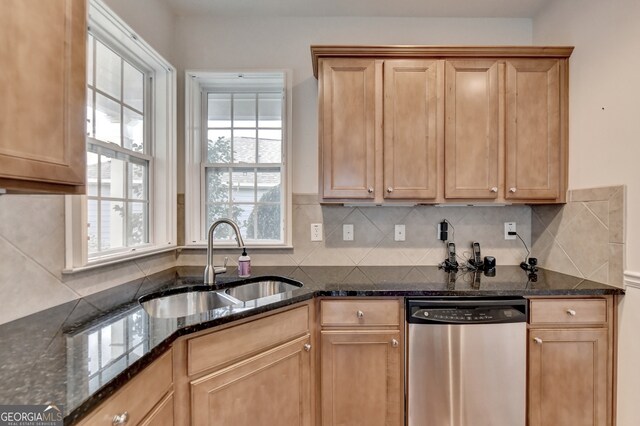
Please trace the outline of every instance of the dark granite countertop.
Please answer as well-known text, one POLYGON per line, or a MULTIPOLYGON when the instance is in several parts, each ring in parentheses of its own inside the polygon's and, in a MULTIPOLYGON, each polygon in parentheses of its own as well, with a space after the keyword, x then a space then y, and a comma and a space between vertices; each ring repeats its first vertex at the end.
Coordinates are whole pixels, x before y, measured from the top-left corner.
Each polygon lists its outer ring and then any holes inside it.
MULTIPOLYGON (((349 296, 485 296, 590 295, 623 294, 623 289, 541 269, 534 282, 519 267, 499 266, 495 277, 465 273, 450 275, 436 267, 253 267, 253 275, 273 275, 287 277, 302 282, 303 287, 284 294, 186 317, 163 319, 149 316, 137 301, 140 296, 181 286, 192 286, 202 282, 202 268, 182 267, 172 269, 40 312, 0 326, 0 404, 42 404, 50 401, 64 405, 65 424, 73 424, 165 351, 177 337, 320 296, 328 297, 349 296)), ((234 269, 218 278, 220 288, 236 280, 234 269)))

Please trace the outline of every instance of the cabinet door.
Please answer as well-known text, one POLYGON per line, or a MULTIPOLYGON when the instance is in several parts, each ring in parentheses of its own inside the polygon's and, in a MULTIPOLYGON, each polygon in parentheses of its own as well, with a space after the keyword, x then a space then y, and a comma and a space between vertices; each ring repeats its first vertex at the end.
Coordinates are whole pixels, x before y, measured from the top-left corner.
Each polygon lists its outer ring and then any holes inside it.
POLYGON ((191 382, 191 426, 234 426, 311 425, 312 412, 311 389, 311 364, 310 347, 304 348, 310 341, 309 335, 301 338, 191 382))
POLYGON ((376 110, 376 68, 374 60, 354 59, 329 59, 321 61, 320 97, 320 122, 322 193, 324 198, 374 198, 376 110))
POLYGON ((522 60, 507 60, 506 67, 506 168, 505 172, 506 188, 505 198, 517 200, 551 200, 560 198, 561 184, 561 114, 560 64, 558 60, 522 60))
POLYGON ((497 199, 499 189, 498 176, 499 159, 498 154, 499 107, 498 102, 498 65, 496 60, 461 60, 446 62, 446 81, 445 166, 445 198, 497 199))
POLYGON ((442 61, 428 60, 391 60, 384 63, 384 197, 390 199, 432 199, 437 196, 438 172, 438 151, 439 103, 437 90, 438 82, 438 68, 442 66, 442 61))
POLYGON ((140 424, 140 426, 174 426, 174 402, 173 393, 170 393, 165 399, 161 401, 147 417, 140 424))
POLYGON ((607 329, 542 330, 531 329, 529 347, 529 426, 572 426, 576 425, 587 426, 604 426, 608 424, 607 359, 607 329))
POLYGON ((85 161, 86 69, 86 11, 85 0, 62 0, 52 1, 30 0, 3 0, 0 16, 0 62, 4 65, 0 77, 0 117, 0 188, 55 192, 76 192, 75 186, 83 186, 85 181, 85 161))
POLYGON ((381 426, 400 426, 403 420, 402 361, 402 349, 398 344, 400 331, 323 331, 321 339, 321 405, 323 426, 354 425, 381 426))

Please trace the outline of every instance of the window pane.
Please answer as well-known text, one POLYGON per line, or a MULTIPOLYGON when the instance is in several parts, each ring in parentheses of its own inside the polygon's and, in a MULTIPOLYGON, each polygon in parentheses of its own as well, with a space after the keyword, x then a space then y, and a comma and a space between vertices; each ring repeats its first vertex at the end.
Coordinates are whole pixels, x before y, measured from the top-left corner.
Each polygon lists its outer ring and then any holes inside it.
POLYGON ((280 205, 258 205, 254 211, 254 213, 257 219, 257 233, 256 238, 262 240, 281 240, 281 228, 280 205))
POLYGON ((234 205, 234 208, 238 210, 238 215, 237 222, 240 228, 243 239, 255 239, 255 222, 254 212, 255 204, 240 204, 238 205, 234 205))
POLYGON ((88 253, 94 253, 99 250, 98 243, 98 200, 88 200, 87 205, 87 212, 88 226, 87 230, 88 240, 88 253))
POLYGON ((258 131, 258 163, 282 163, 282 130, 264 130, 262 129, 258 131))
POLYGON ((208 130, 207 157, 209 163, 231 163, 231 130, 208 130))
POLYGON ((123 108, 124 130, 124 148, 130 149, 136 152, 143 152, 144 148, 144 142, 143 138, 144 134, 144 127, 143 116, 125 107, 123 108))
POLYGON ((239 202, 255 202, 255 174, 254 169, 235 169, 232 174, 232 200, 234 203, 239 202))
POLYGON ((143 111, 144 105, 143 99, 144 87, 144 76, 142 72, 132 66, 128 62, 124 61, 123 66, 124 75, 123 88, 123 99, 126 104, 141 112, 143 111))
POLYGON ((124 161, 104 156, 100 156, 101 166, 101 197, 124 198, 125 172, 125 163, 124 161))
POLYGON ((119 104, 96 92, 96 109, 95 138, 106 142, 110 142, 121 145, 120 106, 119 104))
POLYGON ((94 132, 93 125, 93 90, 89 89, 87 90, 86 109, 86 132, 87 136, 93 137, 93 130, 94 132))
POLYGON ((147 190, 148 186, 147 182, 148 172, 148 167, 145 165, 133 163, 128 163, 128 198, 138 200, 148 200, 147 190))
POLYGON ((228 169, 212 168, 208 168, 206 172, 206 191, 207 203, 225 203, 229 202, 229 191, 230 177, 228 169))
POLYGON ((101 201, 100 204, 101 222, 100 226, 101 236, 101 250, 108 250, 124 247, 124 238, 123 238, 125 230, 124 211, 124 206, 123 202, 101 201))
POLYGON ((278 93, 279 94, 259 94, 258 107, 258 127, 281 128, 282 126, 282 95, 278 93))
POLYGON ((235 94, 233 104, 233 127, 256 127, 256 94, 235 94))
POLYGON ((86 166, 87 176, 87 195, 92 196, 98 196, 98 155, 89 151, 87 154, 87 162, 86 166))
POLYGON ((281 174, 279 169, 263 169, 257 172, 257 182, 258 202, 264 203, 265 202, 274 202, 279 203, 281 194, 281 174))
POLYGON ((234 133, 233 156, 234 163, 256 163, 256 132, 253 130, 235 130, 234 133))
POLYGON ((127 221, 127 246, 134 246, 148 243, 148 227, 146 217, 147 219, 147 203, 137 202, 128 202, 127 221))
POLYGON ((119 100, 121 99, 121 58, 117 54, 97 40, 96 47, 96 87, 102 91, 119 100))
MULTIPOLYGON (((206 215, 207 219, 205 228, 205 232, 207 232, 210 225, 217 220, 221 218, 231 218, 237 222, 239 211, 235 206, 232 210, 230 204, 211 204, 207 206, 207 210, 206 215)), ((214 232, 214 239, 219 240, 231 240, 233 232, 228 225, 219 225, 214 232)))
POLYGON ((208 127, 222 127, 231 128, 231 94, 208 94, 208 127))
POLYGON ((93 85, 93 77, 94 67, 93 63, 94 45, 94 37, 89 33, 87 41, 87 58, 86 56, 87 64, 86 68, 87 74, 87 85, 93 85))

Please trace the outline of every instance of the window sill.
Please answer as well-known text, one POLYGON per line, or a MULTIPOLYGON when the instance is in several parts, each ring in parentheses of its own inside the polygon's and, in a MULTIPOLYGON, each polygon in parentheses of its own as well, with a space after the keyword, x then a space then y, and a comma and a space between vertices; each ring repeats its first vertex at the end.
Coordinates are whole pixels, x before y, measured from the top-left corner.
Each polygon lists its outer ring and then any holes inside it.
POLYGON ((120 253, 90 261, 84 266, 63 269, 61 274, 68 275, 91 270, 122 263, 158 254, 174 251, 181 248, 175 245, 160 248, 156 246, 135 251, 135 252, 120 253))
MULTIPOLYGON (((290 250, 294 248, 292 245, 251 245, 249 244, 245 246, 247 250, 269 250, 290 250)), ((207 242, 201 243, 194 243, 187 245, 179 247, 180 250, 192 250, 207 249, 207 242)), ((214 250, 229 250, 240 249, 237 244, 233 243, 227 244, 214 243, 214 250)))

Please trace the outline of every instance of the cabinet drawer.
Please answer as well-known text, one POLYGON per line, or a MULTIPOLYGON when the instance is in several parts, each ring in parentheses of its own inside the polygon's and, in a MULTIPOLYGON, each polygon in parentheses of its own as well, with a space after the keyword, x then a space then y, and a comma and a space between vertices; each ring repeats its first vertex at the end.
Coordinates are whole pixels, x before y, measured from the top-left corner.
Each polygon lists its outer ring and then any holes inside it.
POLYGON ((309 333, 309 307, 306 305, 301 307, 229 328, 188 340, 188 375, 193 375, 257 353, 267 348, 272 347, 309 333))
POLYGON ((96 409, 94 413, 81 422, 80 425, 93 426, 112 426, 114 416, 128 413, 128 425, 138 425, 172 387, 172 351, 170 350, 159 359, 146 368, 119 391, 96 409))
POLYGON ((398 300, 366 300, 323 300, 321 303, 321 322, 322 326, 398 326, 400 323, 400 308, 398 300))
POLYGON ((532 299, 530 307, 530 325, 557 324, 604 324, 608 322, 607 313, 607 304, 605 299, 532 299))

